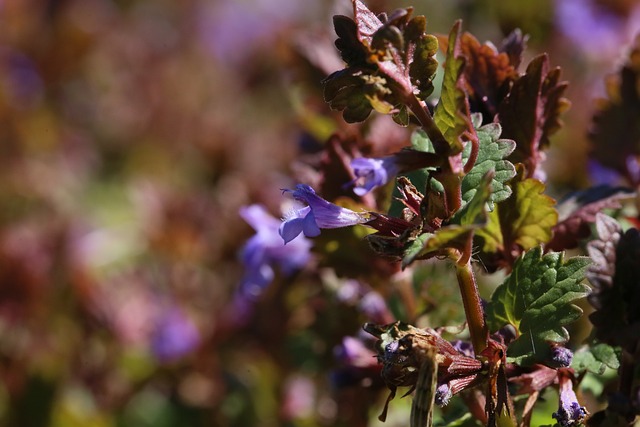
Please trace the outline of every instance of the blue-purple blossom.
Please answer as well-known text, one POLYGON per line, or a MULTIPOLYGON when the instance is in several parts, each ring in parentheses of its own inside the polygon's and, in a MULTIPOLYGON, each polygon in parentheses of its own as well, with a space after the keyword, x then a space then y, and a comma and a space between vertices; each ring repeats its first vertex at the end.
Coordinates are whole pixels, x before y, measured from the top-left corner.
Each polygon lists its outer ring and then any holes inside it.
POLYGON ((559 345, 557 346, 553 346, 551 350, 551 356, 550 361, 554 367, 569 367, 573 359, 573 352, 565 347, 559 345))
POLYGON ((196 326, 182 310, 176 307, 171 307, 168 311, 159 314, 151 338, 151 348, 154 355, 159 359, 163 361, 169 361, 180 357, 192 351, 200 342, 200 335, 196 326))
POLYGON ((442 407, 446 406, 449 402, 453 394, 450 387, 448 383, 443 383, 438 385, 436 389, 435 396, 435 402, 438 406, 442 407))
POLYGON ((569 379, 561 379, 560 384, 560 403, 558 411, 552 414, 552 417, 557 420, 558 424, 562 427, 565 427, 581 425, 585 418, 588 414, 585 408, 580 405, 577 399, 577 397, 572 387, 572 381, 569 379))
POLYGON ((263 206, 257 205, 240 208, 240 215, 257 233, 249 239, 242 250, 241 256, 245 269, 245 274, 240 285, 240 292, 247 296, 257 296, 273 279, 275 274, 274 267, 278 266, 283 274, 288 275, 299 269, 308 263, 310 259, 311 242, 303 237, 294 240, 288 245, 284 244, 279 234, 280 220, 269 214, 263 206))
POLYGON ((398 173, 398 165, 395 156, 388 156, 383 158, 357 158, 352 160, 350 165, 356 178, 351 183, 355 184, 353 190, 356 195, 363 196, 377 186, 381 186, 385 184, 394 176, 398 173))
POLYGON ((285 189, 284 192, 292 193, 293 198, 298 201, 306 203, 308 206, 290 211, 285 217, 283 222, 280 226, 279 231, 280 235, 286 244, 288 243, 301 233, 308 237, 315 237, 319 235, 322 228, 338 228, 356 225, 368 221, 367 216, 339 206, 329 202, 316 194, 314 190, 310 186, 303 184, 298 184, 295 190, 291 190, 285 189))
POLYGON ((473 345, 469 342, 467 341, 457 340, 452 342, 451 341, 452 347, 460 353, 468 357, 474 358, 475 357, 475 353, 473 347, 473 345))

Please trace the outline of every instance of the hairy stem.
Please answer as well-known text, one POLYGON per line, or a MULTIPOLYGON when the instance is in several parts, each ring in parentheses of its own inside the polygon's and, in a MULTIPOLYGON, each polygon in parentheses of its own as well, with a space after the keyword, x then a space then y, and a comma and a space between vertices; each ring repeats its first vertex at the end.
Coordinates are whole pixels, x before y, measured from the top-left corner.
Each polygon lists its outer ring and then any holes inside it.
POLYGON ((470 260, 468 258, 464 264, 456 264, 456 273, 470 333, 472 343, 476 355, 480 354, 487 346, 488 332, 485 322, 483 310, 470 260))

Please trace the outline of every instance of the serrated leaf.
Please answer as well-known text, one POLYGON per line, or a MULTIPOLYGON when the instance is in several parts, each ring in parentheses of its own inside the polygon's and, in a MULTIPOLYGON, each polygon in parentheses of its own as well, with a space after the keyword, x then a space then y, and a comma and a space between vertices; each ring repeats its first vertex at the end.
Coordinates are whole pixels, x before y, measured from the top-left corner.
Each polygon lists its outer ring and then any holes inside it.
MULTIPOLYGON (((492 192, 488 200, 489 207, 492 211, 494 202, 500 202, 508 198, 511 194, 511 189, 506 183, 516 175, 514 164, 505 159, 511 154, 515 147, 515 142, 505 139, 499 139, 501 131, 500 124, 490 124, 477 129, 478 147, 478 155, 472 168, 464 177, 462 181, 462 197, 464 202, 468 202, 474 195, 478 187, 479 183, 488 172, 493 171, 493 175, 491 183, 492 192)), ((469 154, 463 153, 463 162, 468 158, 469 154)), ((465 151, 470 150, 472 144, 468 143, 465 151)))
MULTIPOLYGON (((509 92, 511 83, 518 79, 517 65, 512 64, 518 56, 516 39, 512 37, 513 41, 507 45, 512 50, 513 58, 508 53, 499 51, 490 43, 482 44, 471 34, 465 31, 461 36, 461 49, 466 59, 465 74, 466 89, 469 97, 470 111, 475 112, 480 112, 487 123, 491 123, 498 112, 498 107, 509 92)), ((448 42, 441 39, 441 43, 448 47, 448 42)))
POLYGON ((453 154, 461 152, 464 146, 464 140, 475 137, 475 132, 470 117, 470 112, 465 85, 464 72, 465 60, 460 47, 459 34, 462 21, 457 21, 450 32, 440 100, 434 112, 434 120, 437 126, 441 130, 450 146, 453 154))
POLYGON ((522 250, 528 250, 540 244, 549 241, 552 235, 552 227, 556 224, 558 215, 554 207, 555 201, 543 193, 545 187, 543 183, 533 178, 521 180, 523 176, 518 176, 517 180, 512 183, 512 196, 496 206, 493 214, 489 216, 487 227, 478 231, 477 235, 484 239, 483 252, 502 252, 507 259, 515 250, 517 254, 522 250))
POLYGON ((359 0, 352 0, 352 2, 354 13, 354 19, 357 26, 357 36, 359 41, 365 45, 370 45, 373 37, 375 33, 383 24, 377 16, 372 12, 368 8, 364 3, 359 0))
POLYGON ((336 45, 347 65, 346 69, 333 73, 324 80, 324 97, 333 109, 343 111, 344 120, 351 123, 365 120, 372 110, 385 114, 390 114, 397 123, 406 126, 409 122, 409 113, 406 106, 406 99, 417 95, 425 99, 433 90, 432 81, 438 64, 434 56, 437 50, 437 40, 432 36, 425 34, 426 19, 422 16, 411 19, 412 8, 399 9, 390 16, 379 18, 359 0, 353 0, 354 19, 342 16, 334 16, 334 25, 337 36, 336 45))
POLYGON ((549 70, 549 62, 547 54, 542 54, 532 60, 528 66, 525 74, 515 82, 509 94, 499 106, 499 120, 503 127, 503 137, 515 140, 517 147, 509 159, 514 163, 523 163, 527 170, 527 177, 532 177, 538 165, 543 158, 541 151, 549 145, 549 137, 561 127, 560 115, 569 108, 570 102, 563 95, 569 84, 560 81, 560 68, 549 70))
POLYGON ((609 76, 605 82, 607 98, 598 100, 596 104, 598 110, 594 116, 590 136, 593 146, 592 157, 605 166, 615 170, 625 177, 632 183, 637 183, 637 179, 627 163, 629 156, 640 154, 640 103, 640 34, 636 39, 629 55, 629 59, 617 74, 609 76))
MULTIPOLYGON (((489 124, 476 130, 478 141, 478 153, 472 169, 463 177, 461 185, 463 203, 469 202, 474 196, 482 180, 487 173, 492 172, 491 193, 487 200, 490 210, 493 209, 494 202, 499 202, 509 197, 512 189, 506 183, 515 176, 515 167, 506 159, 515 147, 515 142, 500 138, 501 127, 497 124, 489 124)), ((424 131, 419 130, 413 133, 411 140, 413 147, 421 151, 435 152, 433 145, 424 131)), ((469 159, 472 145, 469 142, 462 153, 461 160, 466 163, 469 159)), ((431 187, 434 191, 443 192, 444 188, 440 182, 432 180, 431 187)), ((482 121, 481 115, 475 114, 469 118, 472 124, 480 125, 482 121)), ((425 181, 429 171, 424 171, 425 181)))
POLYGON ((335 45, 338 49, 342 59, 346 62, 348 66, 366 66, 367 62, 368 50, 360 42, 358 38, 357 27, 356 23, 351 18, 341 15, 337 15, 333 17, 334 29, 338 37, 335 42, 335 45))
POLYGON ((426 30, 426 18, 423 16, 417 16, 410 21, 405 31, 405 39, 414 45, 412 59, 410 62, 409 75, 413 84, 419 90, 418 95, 419 99, 424 100, 432 93, 434 88, 432 82, 437 70, 438 63, 435 57, 438 49, 438 40, 435 36, 425 34, 426 30))
POLYGON ((486 311, 487 323, 491 331, 497 330, 507 324, 513 325, 518 332, 518 338, 509 346, 508 357, 535 357, 535 347, 544 348, 546 342, 566 342, 569 337, 564 326, 578 319, 583 311, 571 302, 589 295, 589 288, 581 282, 591 261, 585 257, 574 257, 564 262, 562 253, 552 252, 543 255, 541 246, 527 252, 516 261, 512 272, 495 291, 486 311))
POLYGON ((329 103, 332 108, 339 111, 343 111, 343 116, 346 122, 351 123, 362 122, 369 116, 373 108, 369 99, 367 96, 365 75, 362 69, 348 68, 333 73, 326 78, 323 82, 324 86, 324 100, 329 103))

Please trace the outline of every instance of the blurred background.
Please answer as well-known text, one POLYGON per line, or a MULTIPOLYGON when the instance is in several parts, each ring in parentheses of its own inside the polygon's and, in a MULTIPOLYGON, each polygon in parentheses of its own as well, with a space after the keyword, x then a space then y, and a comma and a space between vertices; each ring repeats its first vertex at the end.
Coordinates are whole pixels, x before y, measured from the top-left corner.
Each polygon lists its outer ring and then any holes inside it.
MULTIPOLYGON (((375 307, 377 294, 327 274, 303 274, 290 278, 277 270, 270 286, 252 297, 237 291, 248 271, 239 254, 254 231, 238 213, 241 207, 259 202, 275 218, 281 217, 282 189, 313 178, 313 170, 299 161, 318 152, 332 132, 355 132, 323 103, 320 79, 342 66, 333 46, 332 15, 352 15, 349 0, 0 0, 0 425, 22 427, 373 425, 384 401, 383 386, 362 388, 357 375, 339 367, 351 342, 342 339, 356 333, 375 307), (366 307, 355 296, 370 296, 366 307)), ((428 18, 428 32, 446 34, 457 17, 481 41, 498 42, 517 26, 530 36, 524 64, 537 53, 549 52, 552 66, 561 66, 573 107, 564 117, 566 126, 554 138, 545 168, 556 194, 587 186, 587 134, 596 98, 604 95, 603 78, 623 64, 625 48, 640 28, 640 8, 634 0, 414 1, 370 0, 367 5, 378 13, 412 5, 428 18)), ((444 300, 453 291, 444 284, 440 289, 444 300)), ((399 141, 409 134, 401 129, 399 141)))

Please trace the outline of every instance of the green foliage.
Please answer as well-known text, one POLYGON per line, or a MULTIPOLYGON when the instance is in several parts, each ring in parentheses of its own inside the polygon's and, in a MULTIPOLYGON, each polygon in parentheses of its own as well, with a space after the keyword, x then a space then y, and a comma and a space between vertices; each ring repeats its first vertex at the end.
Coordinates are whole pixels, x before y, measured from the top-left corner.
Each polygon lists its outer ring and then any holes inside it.
POLYGON ((470 117, 470 110, 464 86, 464 73, 465 60, 460 51, 459 42, 459 36, 461 21, 457 21, 450 32, 445 67, 445 71, 440 100, 434 112, 434 120, 438 128, 442 131, 454 154, 461 152, 464 146, 464 139, 475 138, 475 132, 470 117))
POLYGON ((581 282, 590 263, 587 257, 574 257, 564 261, 562 253, 551 252, 543 255, 542 247, 536 247, 517 260, 511 273, 493 294, 486 313, 488 326, 492 332, 508 324, 514 326, 518 333, 518 337, 509 347, 508 355, 512 358, 516 357, 523 358, 535 357, 536 348, 546 348, 546 342, 564 343, 570 338, 564 326, 578 319, 583 311, 571 302, 589 294, 589 288, 581 282))
POLYGON ((513 193, 512 197, 497 205, 494 211, 490 214, 487 227, 478 231, 477 235, 484 240, 483 248, 484 252, 510 252, 516 245, 524 250, 530 249, 541 243, 546 243, 552 237, 552 228, 556 224, 558 216, 557 212, 554 208, 555 201, 543 193, 545 187, 542 182, 532 178, 523 179, 521 174, 512 184, 513 193))
MULTIPOLYGON (((472 168, 464 177, 462 181, 462 198, 465 203, 473 198, 481 182, 488 172, 493 172, 491 184, 491 193, 487 201, 492 211, 494 202, 500 202, 510 197, 511 189, 506 183, 515 176, 515 166, 506 159, 515 148, 515 142, 505 139, 499 139, 501 132, 500 124, 489 124, 477 129, 478 145, 478 153, 472 168)), ((472 143, 468 143, 463 154, 463 160, 470 158, 468 153, 472 148, 472 143)))
POLYGON ((588 371, 600 375, 604 373, 606 368, 618 369, 620 366, 620 350, 603 343, 596 344, 593 344, 574 353, 573 361, 571 366, 578 371, 588 371))
POLYGON ((432 82, 438 65, 435 57, 438 47, 438 42, 435 36, 426 34, 426 20, 424 16, 411 17, 412 8, 400 9, 387 18, 386 14, 382 20, 372 12, 360 0, 352 0, 354 12, 354 19, 343 16, 334 17, 334 27, 339 39, 335 42, 347 67, 328 76, 324 82, 324 97, 333 109, 343 111, 344 120, 351 123, 364 121, 373 109, 383 114, 391 114, 396 122, 405 126, 409 123, 409 115, 405 100, 416 93, 420 99, 425 99, 434 91, 432 82))
MULTIPOLYGON (((496 124, 491 124, 480 127, 483 118, 477 114, 471 116, 472 125, 478 127, 475 131, 478 141, 478 148, 477 155, 470 171, 463 176, 461 184, 463 203, 467 203, 474 197, 487 173, 492 173, 490 184, 491 191, 486 201, 491 211, 495 202, 500 202, 508 198, 511 193, 511 189, 506 183, 515 176, 515 167, 506 159, 516 146, 511 140, 499 139, 501 130, 500 125, 496 124)), ((423 130, 418 130, 412 134, 411 142, 414 149, 432 153, 436 152, 433 145, 423 130)), ((417 182, 417 188, 423 188, 430 173, 434 172, 436 168, 427 168, 420 170, 414 171, 410 177, 413 182, 417 182)), ((463 150, 461 159, 464 163, 469 162, 474 143, 468 142, 463 150)), ((431 187, 434 191, 444 192, 444 186, 436 180, 431 180, 431 187)), ((453 223, 460 223, 454 219, 453 223)))

